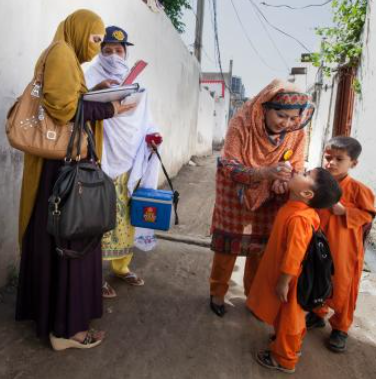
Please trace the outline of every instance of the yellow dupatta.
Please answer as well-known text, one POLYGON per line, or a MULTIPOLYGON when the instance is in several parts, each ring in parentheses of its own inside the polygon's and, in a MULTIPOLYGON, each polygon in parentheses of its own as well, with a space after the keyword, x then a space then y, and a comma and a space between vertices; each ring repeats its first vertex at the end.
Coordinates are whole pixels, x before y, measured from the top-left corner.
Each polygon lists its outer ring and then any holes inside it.
MULTIPOLYGON (((53 41, 58 43, 49 52, 45 66, 43 89, 43 105, 49 115, 56 119, 57 123, 63 125, 73 119, 76 112, 78 101, 81 95, 87 91, 84 75, 80 64, 91 60, 100 50, 99 44, 95 44, 89 40, 91 34, 105 35, 105 28, 103 22, 99 16, 88 10, 79 10, 70 15, 59 25, 53 41)), ((30 154, 25 154, 19 217, 19 239, 20 245, 33 211, 43 166, 44 159, 30 154)), ((95 129, 95 138, 99 157, 101 156, 103 133, 103 127, 102 122, 97 122, 95 129)), ((43 52, 36 65, 36 69, 38 69, 44 53, 43 52)))

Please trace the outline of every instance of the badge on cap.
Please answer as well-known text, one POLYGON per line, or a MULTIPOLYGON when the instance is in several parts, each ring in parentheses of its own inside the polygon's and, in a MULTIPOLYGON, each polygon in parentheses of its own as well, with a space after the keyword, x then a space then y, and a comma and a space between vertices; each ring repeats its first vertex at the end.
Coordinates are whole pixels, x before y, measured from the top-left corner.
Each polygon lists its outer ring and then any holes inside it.
POLYGON ((113 32, 112 35, 115 39, 119 41, 123 41, 125 37, 123 32, 121 30, 117 30, 113 32))

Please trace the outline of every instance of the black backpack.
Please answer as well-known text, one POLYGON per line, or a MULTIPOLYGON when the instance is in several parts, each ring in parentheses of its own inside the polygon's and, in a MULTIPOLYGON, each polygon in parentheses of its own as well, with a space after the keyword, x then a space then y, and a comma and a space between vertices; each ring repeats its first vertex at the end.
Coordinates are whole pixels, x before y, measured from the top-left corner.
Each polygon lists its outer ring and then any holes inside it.
POLYGON ((304 260, 302 264, 302 271, 298 279, 297 292, 297 297, 299 305, 306 311, 311 311, 324 305, 325 300, 331 296, 333 287, 332 282, 332 276, 334 273, 334 267, 332 257, 327 239, 323 232, 319 229, 318 231, 313 230, 313 235, 304 260))

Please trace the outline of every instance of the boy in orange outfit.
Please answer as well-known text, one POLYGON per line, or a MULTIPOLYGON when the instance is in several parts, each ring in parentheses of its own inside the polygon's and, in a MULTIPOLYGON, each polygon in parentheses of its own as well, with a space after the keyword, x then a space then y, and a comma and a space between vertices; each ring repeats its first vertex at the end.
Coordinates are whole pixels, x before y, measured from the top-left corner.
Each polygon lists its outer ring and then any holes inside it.
POLYGON ((334 310, 334 314, 329 320, 332 330, 327 347, 336 352, 343 352, 346 348, 347 333, 353 321, 354 313, 364 261, 363 227, 372 222, 375 215, 375 198, 372 190, 349 176, 348 171, 357 165, 362 148, 360 144, 356 139, 349 137, 335 137, 327 143, 324 153, 324 168, 331 172, 340 185, 343 192, 342 199, 329 210, 321 210, 319 214, 321 221, 321 226, 328 239, 334 264, 333 291, 333 297, 327 301, 327 305, 314 312, 310 312, 306 317, 307 329, 325 326, 324 318, 328 312, 328 306, 334 310))
POLYGON ((258 352, 256 356, 257 361, 264 367, 290 373, 295 372, 295 368, 305 332, 305 313, 298 303, 297 298, 297 284, 303 260, 305 256, 313 234, 313 229, 318 230, 320 221, 314 208, 324 208, 329 207, 338 202, 341 196, 341 191, 336 181, 329 172, 320 167, 304 174, 295 174, 289 182, 289 201, 279 210, 263 257, 251 288, 247 301, 247 306, 257 318, 273 326, 275 331, 275 335, 269 349, 258 352))

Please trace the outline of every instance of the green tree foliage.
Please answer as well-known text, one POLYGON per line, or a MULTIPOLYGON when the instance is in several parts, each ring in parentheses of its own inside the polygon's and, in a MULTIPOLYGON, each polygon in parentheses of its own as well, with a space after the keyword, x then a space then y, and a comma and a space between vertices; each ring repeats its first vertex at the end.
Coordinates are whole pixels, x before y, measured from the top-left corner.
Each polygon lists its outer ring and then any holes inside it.
MULTIPOLYGON (((341 65, 346 65, 350 67, 357 67, 362 53, 362 34, 366 18, 368 0, 333 0, 332 4, 333 10, 333 19, 334 27, 317 28, 316 33, 322 38, 320 51, 312 54, 313 64, 318 67, 321 66, 324 72, 327 76, 331 76, 331 66, 334 64, 341 65)), ((357 93, 360 89, 355 86, 357 93)))
POLYGON ((188 0, 165 0, 162 2, 165 9, 165 12, 179 33, 181 33, 184 31, 185 25, 181 20, 183 14, 183 10, 191 8, 190 4, 188 0))

